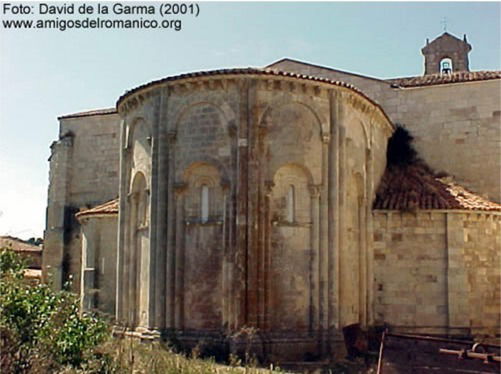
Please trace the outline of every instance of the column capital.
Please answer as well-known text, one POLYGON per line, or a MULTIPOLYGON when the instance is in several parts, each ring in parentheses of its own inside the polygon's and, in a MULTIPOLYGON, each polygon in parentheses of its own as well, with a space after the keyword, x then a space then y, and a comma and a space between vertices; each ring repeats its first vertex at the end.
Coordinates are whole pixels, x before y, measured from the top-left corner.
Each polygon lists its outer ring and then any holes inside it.
POLYGON ((316 198, 319 197, 321 190, 322 185, 320 184, 310 184, 308 185, 310 192, 310 194, 312 198, 316 198))
POLYGON ((272 192, 272 190, 275 185, 273 181, 269 180, 265 180, 264 183, 265 190, 265 194, 266 196, 270 196, 272 192))
POLYGON ((167 139, 170 145, 176 142, 177 136, 177 132, 175 131, 169 131, 167 134, 167 139))
POLYGON ((178 183, 174 183, 173 188, 176 195, 180 195, 184 193, 187 189, 188 187, 187 183, 181 182, 176 182, 178 183))

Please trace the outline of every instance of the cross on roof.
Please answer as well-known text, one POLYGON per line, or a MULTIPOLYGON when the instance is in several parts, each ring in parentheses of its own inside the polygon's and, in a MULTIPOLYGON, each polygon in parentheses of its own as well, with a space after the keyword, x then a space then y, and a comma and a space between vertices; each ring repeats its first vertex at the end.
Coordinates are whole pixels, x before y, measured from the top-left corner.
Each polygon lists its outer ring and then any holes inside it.
POLYGON ((447 30, 447 18, 445 17, 443 17, 441 21, 441 23, 443 27, 443 31, 446 32, 447 30))

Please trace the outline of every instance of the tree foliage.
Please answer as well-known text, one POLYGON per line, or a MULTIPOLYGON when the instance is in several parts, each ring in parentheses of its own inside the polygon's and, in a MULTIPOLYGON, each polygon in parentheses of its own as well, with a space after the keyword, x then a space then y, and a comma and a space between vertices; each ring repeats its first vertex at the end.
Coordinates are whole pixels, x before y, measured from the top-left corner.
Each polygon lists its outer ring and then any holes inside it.
POLYGON ((24 279, 24 264, 21 258, 14 252, 10 250, 0 250, 0 349, 1 353, 0 364, 1 372, 14 373, 56 372, 66 367, 81 368, 85 366, 88 361, 95 361, 96 355, 94 348, 109 336, 109 329, 107 323, 92 315, 79 312, 79 304, 77 296, 67 291, 54 292, 47 284, 33 284, 24 279))
POLYGON ((418 160, 417 153, 412 144, 414 138, 413 137, 406 128, 398 124, 393 134, 388 142, 387 153, 387 161, 390 166, 406 166, 414 163, 418 160))

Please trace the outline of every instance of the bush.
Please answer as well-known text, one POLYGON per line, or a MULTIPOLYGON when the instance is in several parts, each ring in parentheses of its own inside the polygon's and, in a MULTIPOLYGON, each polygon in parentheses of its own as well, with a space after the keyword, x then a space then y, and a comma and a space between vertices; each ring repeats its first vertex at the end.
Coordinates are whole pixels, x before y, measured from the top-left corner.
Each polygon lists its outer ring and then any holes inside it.
MULTIPOLYGON (((0 371, 7 373, 22 373, 55 372, 68 368, 81 368, 89 362, 95 360, 98 354, 94 349, 110 335, 108 325, 102 320, 92 315, 79 312, 79 301, 76 295, 66 291, 55 292, 47 284, 32 285, 23 278, 25 266, 20 257, 12 250, 1 250, 0 255, 0 349, 2 353, 0 361, 0 371)), ((108 371, 104 366, 96 371, 108 371)), ((107 363, 105 358, 102 362, 107 363)))

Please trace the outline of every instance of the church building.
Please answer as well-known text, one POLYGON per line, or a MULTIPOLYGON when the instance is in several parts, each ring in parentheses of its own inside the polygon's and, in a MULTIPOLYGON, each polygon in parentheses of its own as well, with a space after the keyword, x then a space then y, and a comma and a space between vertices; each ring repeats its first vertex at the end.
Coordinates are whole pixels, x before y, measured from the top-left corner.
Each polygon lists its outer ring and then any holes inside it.
POLYGON ((445 33, 423 46, 424 76, 379 79, 285 58, 265 67, 194 72, 153 81, 127 91, 118 100, 115 107, 61 116, 59 139, 52 144, 43 273, 58 288, 71 278, 73 289, 80 293, 83 308, 100 310, 111 315, 132 334, 144 339, 173 337, 187 348, 203 343, 238 350, 243 331, 252 331, 252 345, 260 357, 276 362, 305 360, 330 356, 343 341, 343 327, 358 325, 363 329, 385 325, 393 332, 462 337, 500 338, 501 240, 501 71, 470 71, 468 55, 472 47, 467 40, 445 33))

